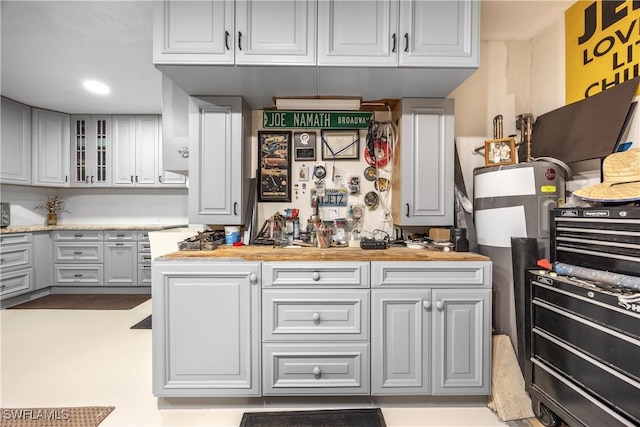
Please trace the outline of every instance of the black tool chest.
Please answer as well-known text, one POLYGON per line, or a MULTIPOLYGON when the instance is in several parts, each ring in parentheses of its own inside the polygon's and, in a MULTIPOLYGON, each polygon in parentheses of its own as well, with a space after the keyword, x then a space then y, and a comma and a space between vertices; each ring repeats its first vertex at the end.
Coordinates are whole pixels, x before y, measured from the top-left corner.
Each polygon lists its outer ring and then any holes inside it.
MULTIPOLYGON (((538 419, 546 426, 559 425, 560 419, 570 426, 640 426, 640 292, 633 289, 567 276, 560 276, 545 270, 528 270, 527 275, 525 333, 530 339, 525 342, 529 363, 525 363, 525 383, 538 419)), ((582 209, 577 216, 562 217, 562 209, 552 210, 552 260, 593 269, 639 275, 637 269, 640 259, 640 225, 636 210, 622 217, 615 215, 603 222, 592 219, 601 213, 582 209), (617 262, 622 271, 605 268, 617 262)))

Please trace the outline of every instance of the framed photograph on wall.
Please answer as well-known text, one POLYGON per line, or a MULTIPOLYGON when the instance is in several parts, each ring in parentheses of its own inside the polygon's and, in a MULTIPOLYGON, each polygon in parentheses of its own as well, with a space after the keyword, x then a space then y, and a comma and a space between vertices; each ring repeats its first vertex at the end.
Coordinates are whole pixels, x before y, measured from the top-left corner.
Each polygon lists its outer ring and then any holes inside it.
POLYGON ((322 153, 322 160, 359 160, 360 152, 359 146, 360 138, 360 133, 359 129, 321 129, 322 153))
POLYGON ((516 159, 515 138, 503 138, 501 139, 485 140, 485 166, 489 166, 508 165, 516 163, 516 159))
POLYGON ((291 132, 281 131, 258 131, 258 202, 287 202, 291 201, 291 132))

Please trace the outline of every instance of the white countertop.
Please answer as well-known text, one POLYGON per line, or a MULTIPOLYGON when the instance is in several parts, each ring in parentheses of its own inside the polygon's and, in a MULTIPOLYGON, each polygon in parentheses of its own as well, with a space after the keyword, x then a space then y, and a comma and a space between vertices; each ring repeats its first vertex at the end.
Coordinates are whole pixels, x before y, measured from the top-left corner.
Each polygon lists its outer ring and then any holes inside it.
POLYGON ((60 224, 55 226, 35 225, 23 225, 11 226, 0 229, 0 234, 44 231, 65 230, 122 230, 140 230, 157 231, 187 226, 183 224, 60 224))

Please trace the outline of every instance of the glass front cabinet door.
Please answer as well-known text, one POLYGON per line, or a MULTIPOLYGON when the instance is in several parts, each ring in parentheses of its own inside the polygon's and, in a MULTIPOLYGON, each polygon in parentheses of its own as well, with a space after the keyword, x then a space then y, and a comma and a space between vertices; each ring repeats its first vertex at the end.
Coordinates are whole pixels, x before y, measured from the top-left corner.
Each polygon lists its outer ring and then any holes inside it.
POLYGON ((111 163, 112 149, 111 116, 105 115, 82 115, 80 116, 72 116, 71 125, 72 144, 71 155, 72 174, 71 186, 96 186, 111 187, 111 163))

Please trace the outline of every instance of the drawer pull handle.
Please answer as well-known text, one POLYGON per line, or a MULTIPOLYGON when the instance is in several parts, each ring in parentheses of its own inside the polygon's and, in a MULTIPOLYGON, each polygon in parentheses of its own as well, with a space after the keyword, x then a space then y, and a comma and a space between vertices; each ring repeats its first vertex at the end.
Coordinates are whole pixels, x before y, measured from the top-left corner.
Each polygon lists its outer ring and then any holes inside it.
POLYGON ((82 251, 74 251, 73 254, 76 255, 82 255, 82 251))
POLYGON ((150 255, 149 257, 143 257, 143 260, 146 261, 150 261, 151 259, 150 255))
POLYGON ((313 272, 312 277, 312 278, 314 281, 318 281, 320 278, 320 274, 317 272, 313 272))
POLYGON ((74 238, 82 238, 83 236, 83 234, 76 234, 75 233, 74 238))
POLYGON ((115 243, 115 246, 124 246, 124 243, 115 243))
POLYGON ((250 283, 252 284, 256 284, 257 282, 257 278, 256 274, 252 273, 249 276, 250 283))
POLYGON ((125 236, 125 234, 117 234, 116 237, 119 238, 124 238, 125 236))
POLYGON ((423 302, 423 306, 425 310, 430 310, 431 308, 431 302, 427 300, 423 302))
POLYGON ((436 304, 437 309, 439 310, 443 310, 444 308, 444 302, 442 301, 437 301, 436 304))
POLYGON ((317 366, 315 366, 312 371, 314 376, 317 377, 319 377, 321 373, 321 371, 319 367, 317 366))
POLYGON ((150 269, 151 267, 152 266, 144 265, 140 267, 142 267, 142 269, 150 269))
POLYGON ((4 259, 0 259, 0 263, 4 262, 6 260, 4 259))
POLYGON ((312 316, 313 321, 317 323, 320 321, 320 314, 316 312, 314 312, 312 316))
POLYGON ((74 277, 78 278, 83 276, 83 274, 74 274, 74 277))

